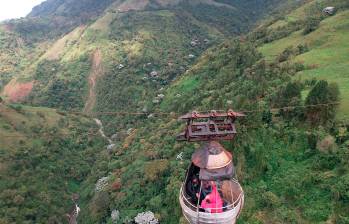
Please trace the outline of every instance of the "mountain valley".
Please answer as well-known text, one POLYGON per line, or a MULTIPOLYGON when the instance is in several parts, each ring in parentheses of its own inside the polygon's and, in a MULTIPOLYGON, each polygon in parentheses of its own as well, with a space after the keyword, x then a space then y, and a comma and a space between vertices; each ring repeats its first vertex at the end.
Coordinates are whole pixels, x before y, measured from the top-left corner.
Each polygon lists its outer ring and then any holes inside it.
POLYGON ((349 5, 346 0, 282 0, 189 0, 101 0, 48 0, 34 8, 26 18, 0 22, 0 223, 68 223, 66 215, 73 204, 71 197, 78 194, 81 211, 78 218, 78 223, 134 223, 134 218, 141 212, 152 211, 160 223, 187 223, 182 216, 178 200, 179 191, 190 162, 190 157, 199 144, 176 142, 175 136, 184 128, 177 119, 186 112, 235 109, 248 115, 237 122, 238 137, 232 142, 223 142, 224 147, 232 153, 237 177, 245 191, 245 206, 237 223, 349 223, 349 114, 348 69, 349 5), (335 7, 336 11, 333 15, 322 12, 329 5, 335 7))

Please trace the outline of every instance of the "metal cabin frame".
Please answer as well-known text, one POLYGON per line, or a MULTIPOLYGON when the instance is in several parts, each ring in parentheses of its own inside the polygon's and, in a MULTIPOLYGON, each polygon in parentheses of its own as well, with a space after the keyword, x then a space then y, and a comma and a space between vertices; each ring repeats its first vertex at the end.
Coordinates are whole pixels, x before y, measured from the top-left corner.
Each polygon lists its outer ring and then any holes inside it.
POLYGON ((245 116, 244 114, 236 112, 232 110, 228 110, 227 112, 222 112, 212 111, 209 113, 200 113, 195 111, 178 118, 187 121, 187 123, 185 131, 178 135, 177 138, 178 141, 187 141, 191 142, 204 141, 227 140, 233 140, 236 134, 235 122, 236 118, 245 116))

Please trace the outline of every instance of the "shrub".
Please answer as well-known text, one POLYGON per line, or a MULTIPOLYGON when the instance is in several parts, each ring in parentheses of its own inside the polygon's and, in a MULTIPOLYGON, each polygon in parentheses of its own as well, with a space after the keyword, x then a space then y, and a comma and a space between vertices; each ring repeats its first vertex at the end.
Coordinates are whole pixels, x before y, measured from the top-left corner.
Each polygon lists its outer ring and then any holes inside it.
POLYGON ((11 126, 7 124, 3 124, 2 127, 2 128, 6 130, 10 130, 11 128, 11 126))
POLYGON ((303 31, 303 34, 306 35, 318 29, 319 25, 321 21, 322 20, 318 17, 312 17, 308 18, 305 22, 305 27, 303 31))
POLYGON ((97 192, 92 201, 91 207, 90 207, 92 214, 96 217, 97 217, 106 213, 108 210, 110 200, 109 195, 107 192, 99 192, 98 194, 97 192))
POLYGON ((23 111, 23 107, 20 105, 10 105, 9 107, 14 110, 18 112, 18 113, 22 113, 23 111))
POLYGON ((157 160, 150 162, 146 163, 145 168, 145 178, 148 180, 153 181, 157 180, 162 173, 168 168, 169 164, 168 160, 157 160))
POLYGON ((326 152, 333 151, 336 147, 335 138, 329 135, 327 136, 323 139, 317 142, 317 149, 322 152, 326 152))
POLYGON ((339 224, 348 224, 349 222, 349 218, 347 215, 346 217, 344 216, 339 215, 336 220, 336 223, 339 224))
POLYGON ((36 114, 41 118, 45 119, 45 114, 43 112, 39 111, 37 111, 36 114))
POLYGON ((301 103, 301 93, 302 87, 301 83, 297 82, 290 82, 284 87, 280 89, 277 95, 277 105, 280 107, 286 107, 286 108, 280 110, 280 113, 284 118, 291 119, 299 117, 303 112, 300 108, 292 108, 292 106, 299 106, 301 103))
POLYGON ((309 49, 307 45, 305 44, 300 44, 297 46, 297 50, 298 52, 297 53, 298 55, 303 54, 309 51, 309 49))
POLYGON ((340 179, 333 188, 332 192, 334 196, 337 200, 338 201, 340 201, 344 203, 349 203, 349 174, 345 174, 347 175, 341 177, 340 179))
POLYGON ((288 60, 290 56, 294 54, 293 47, 291 46, 287 48, 279 55, 278 60, 278 62, 283 62, 288 60))
POLYGON ((120 180, 119 179, 117 180, 113 183, 111 188, 112 188, 113 191, 118 191, 122 188, 122 184, 120 180))
POLYGON ((280 206, 280 201, 279 197, 272 192, 270 191, 266 191, 268 192, 262 193, 263 206, 270 208, 274 208, 280 206))
POLYGON ((296 72, 299 72, 305 70, 305 67, 303 63, 297 62, 294 64, 294 70, 295 68, 296 72))
POLYGON ((314 133, 308 133, 307 135, 307 139, 308 145, 310 149, 315 150, 317 145, 318 140, 318 136, 314 133))
POLYGON ((305 80, 304 84, 309 87, 312 87, 316 85, 317 81, 317 80, 313 78, 314 79, 309 79, 305 80))

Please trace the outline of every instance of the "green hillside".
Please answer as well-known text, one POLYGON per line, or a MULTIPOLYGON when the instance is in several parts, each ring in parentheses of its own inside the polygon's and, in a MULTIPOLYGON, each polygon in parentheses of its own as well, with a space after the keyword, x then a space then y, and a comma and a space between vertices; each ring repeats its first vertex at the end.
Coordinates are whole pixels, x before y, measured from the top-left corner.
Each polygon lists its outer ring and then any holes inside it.
MULTIPOLYGON (((197 1, 178 1, 174 3, 170 1, 144 1, 136 2, 128 0, 111 2, 105 1, 93 12, 95 1, 85 1, 81 12, 77 6, 71 7, 71 1, 48 1, 37 7, 33 11, 27 18, 18 21, 14 20, 5 25, 12 28, 10 33, 21 37, 31 54, 27 58, 25 54, 21 63, 26 62, 20 70, 10 70, 6 78, 2 76, 4 86, 1 94, 6 101, 13 102, 23 102, 38 106, 43 106, 68 110, 83 110, 83 112, 124 110, 128 108, 139 111, 149 111, 162 100, 158 98, 162 90, 181 74, 187 70, 205 50, 229 36, 243 33, 250 29, 256 21, 268 14, 271 7, 281 4, 271 0, 263 1, 249 2, 242 4, 238 1, 231 2, 197 1), (54 28, 45 24, 52 24, 52 20, 56 21, 57 16, 64 17, 61 24, 65 24, 65 19, 73 22, 67 24, 76 28, 62 28, 60 24, 54 28), (85 21, 83 16, 78 16, 82 13, 90 19, 85 21), (66 33, 58 38, 58 32, 66 33)), ((118 119, 103 118, 109 122, 118 123, 118 119)), ((8 53, 4 56, 10 57, 8 53)))
POLYGON ((183 143, 176 143, 174 137, 181 129, 176 119, 180 114, 193 109, 203 111, 212 108, 226 109, 231 107, 229 100, 236 110, 258 111, 253 113, 247 113, 247 119, 240 122, 238 139, 233 143, 226 142, 226 148, 234 152, 238 177, 244 187, 246 195, 246 205, 239 223, 346 223, 348 219, 347 193, 349 189, 347 173, 348 169, 348 127, 335 123, 332 116, 329 124, 326 119, 322 127, 317 125, 311 126, 305 118, 309 112, 304 108, 287 111, 269 111, 269 107, 287 102, 301 101, 300 88, 297 96, 287 96, 283 86, 293 85, 292 78, 296 74, 295 64, 270 63, 265 61, 251 43, 242 43, 236 40, 227 42, 206 52, 191 69, 166 90, 164 100, 160 105, 161 111, 169 114, 154 114, 155 118, 133 117, 135 132, 117 145, 108 161, 109 178, 112 180, 104 193, 84 195, 89 205, 84 205, 81 220, 90 220, 90 224, 102 219, 112 223, 107 211, 117 209, 121 212, 121 220, 126 220, 145 210, 154 211, 162 223, 186 223, 182 219, 177 197, 192 151, 199 145, 183 143), (180 152, 184 153, 184 161, 175 160, 180 152))
MULTIPOLYGON (((291 46, 295 47, 300 44, 305 45, 309 48, 308 52, 291 58, 291 60, 304 64, 307 69, 298 73, 294 78, 298 80, 305 80, 322 79, 338 83, 342 94, 341 102, 338 114, 339 118, 347 117, 349 110, 349 89, 348 68, 349 46, 347 41, 349 34, 349 12, 346 8, 340 9, 334 16, 325 16, 317 29, 309 34, 304 35, 302 29, 291 32, 284 38, 279 39, 263 45, 260 47, 260 51, 268 58, 273 58, 277 55, 281 54, 285 49, 291 46)), ((271 25, 269 29, 276 29, 290 24, 290 21, 300 21, 307 18, 307 12, 314 10, 316 0, 312 1, 296 11, 286 16, 284 20, 280 20, 271 25)), ((318 11, 327 4, 334 4, 331 2, 322 1, 320 6, 317 6, 318 11)))
POLYGON ((80 185, 89 175, 96 160, 101 156, 99 152, 103 150, 105 142, 97 135, 98 127, 89 119, 74 115, 70 115, 50 109, 16 105, 0 105, 0 203, 0 223, 61 223, 66 220, 64 216, 72 205, 71 196, 76 193, 80 185))
POLYGON ((142 1, 124 0, 108 1, 96 6, 96 1, 49 0, 37 8, 25 19, 0 25, 0 58, 0 78, 3 83, 0 105, 0 223, 66 223, 66 214, 72 204, 71 194, 79 194, 80 213, 77 222, 86 224, 105 223, 131 223, 139 212, 153 211, 161 223, 185 224, 178 201, 178 194, 193 152, 200 144, 176 142, 175 137, 184 127, 177 119, 181 115, 190 111, 226 110, 230 108, 245 112, 247 116, 237 122, 238 136, 233 142, 223 142, 224 147, 233 153, 237 176, 245 192, 245 207, 237 223, 341 223, 349 223, 349 131, 347 105, 347 69, 348 4, 346 0, 331 1, 338 11, 331 17, 320 12, 330 1, 262 1, 221 0, 185 1, 152 0, 142 1), (105 133, 112 141, 105 141, 93 118, 101 119, 105 133), (61 17, 63 27, 45 26, 61 17), (16 38, 23 40, 23 47, 9 43, 16 38), (112 211, 120 211, 119 221, 112 220, 112 211), (31 28, 25 36, 19 27, 31 28), (23 55, 17 54, 17 48, 23 49, 23 55), (11 64, 12 57, 19 62, 15 65, 11 64), (11 100, 25 104, 9 104, 11 100), (184 160, 176 159, 181 152, 184 160), (332 104, 340 100, 340 105, 332 104))

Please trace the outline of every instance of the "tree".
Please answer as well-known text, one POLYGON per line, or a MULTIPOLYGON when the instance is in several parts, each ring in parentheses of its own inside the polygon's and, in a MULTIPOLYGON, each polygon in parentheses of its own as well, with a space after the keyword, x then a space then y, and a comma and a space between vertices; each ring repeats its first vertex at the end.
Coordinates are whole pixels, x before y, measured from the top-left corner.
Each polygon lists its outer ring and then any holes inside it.
POLYGON ((110 198, 108 193, 104 191, 96 193, 92 200, 92 202, 90 205, 90 210, 92 214, 93 217, 97 220, 101 219, 108 211, 109 204, 110 202, 110 198))
POLYGON ((309 51, 309 49, 307 45, 308 44, 300 44, 296 47, 297 51, 297 55, 303 54, 309 51))
POLYGON ((287 119, 291 119, 299 116, 302 112, 299 107, 295 108, 292 108, 292 106, 299 106, 301 103, 301 93, 302 87, 300 83, 298 82, 290 82, 283 88, 282 88, 278 94, 278 106, 284 108, 280 110, 280 114, 285 118, 287 119))
POLYGON ((337 84, 335 83, 328 84, 327 81, 322 80, 317 83, 309 93, 306 99, 305 105, 307 106, 306 112, 306 116, 309 121, 314 124, 319 123, 325 123, 332 120, 335 116, 337 105, 339 98, 340 92, 337 84))

